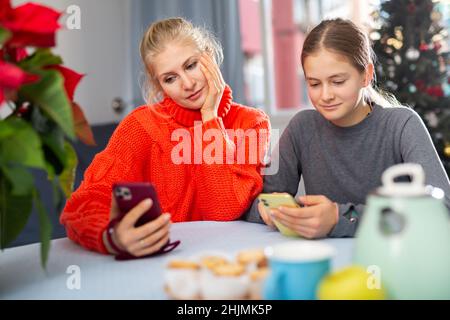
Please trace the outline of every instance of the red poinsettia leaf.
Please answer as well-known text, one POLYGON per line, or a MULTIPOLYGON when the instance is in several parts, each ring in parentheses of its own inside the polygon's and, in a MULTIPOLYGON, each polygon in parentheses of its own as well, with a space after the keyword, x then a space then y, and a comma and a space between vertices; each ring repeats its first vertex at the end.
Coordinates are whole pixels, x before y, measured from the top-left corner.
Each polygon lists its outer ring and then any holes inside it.
POLYGON ((0 88, 0 107, 1 107, 5 99, 4 100, 4 95, 3 90, 4 89, 0 88))
POLYGON ((26 73, 25 76, 25 80, 24 78, 23 84, 29 84, 37 81, 41 78, 39 76, 34 74, 26 73))
POLYGON ((12 11, 10 0, 0 0, 0 22, 4 20, 8 19, 8 18, 12 11))
POLYGON ((60 27, 57 21, 60 17, 61 13, 45 6, 32 3, 28 3, 11 10, 12 11, 5 21, 2 21, 2 25, 13 33, 12 38, 8 41, 7 45, 13 47, 33 46, 42 47, 50 47, 55 45, 55 33, 60 27))
POLYGON ((50 47, 54 47, 56 44, 56 37, 54 33, 45 33, 23 32, 14 32, 12 38, 7 42, 7 46, 13 47, 17 47, 32 46, 45 48, 50 47))
POLYGON ((8 96, 4 91, 5 90, 14 92, 18 89, 24 84, 32 83, 39 80, 39 76, 31 74, 25 72, 20 68, 12 64, 0 60, 0 89, 3 93, 3 99, 5 99, 5 95, 8 96))
POLYGON ((6 49, 1 49, 0 52, 0 59, 5 59, 7 56, 10 62, 11 61, 15 63, 19 62, 27 57, 28 57, 28 53, 25 48, 21 47, 14 48, 8 47, 4 48, 6 49))
POLYGON ((84 74, 80 74, 68 68, 61 65, 51 65, 53 66, 49 66, 45 69, 54 69, 60 72, 64 79, 64 85, 68 96, 70 101, 73 101, 74 93, 78 84, 80 81, 84 76, 84 74))
POLYGON ((4 24, 7 28, 13 31, 25 31, 43 33, 50 33, 54 32, 60 28, 60 26, 57 21, 61 15, 61 13, 51 8, 42 5, 31 3, 27 3, 17 7, 12 10, 12 18, 4 24))
POLYGON ((26 73, 18 67, 9 63, 0 60, 0 87, 3 88, 17 89, 23 84, 26 77, 26 73))
POLYGON ((9 53, 10 56, 13 61, 17 63, 18 62, 19 62, 27 57, 28 57, 28 53, 26 49, 22 47, 18 47, 20 48, 10 48, 9 53))
POLYGON ((96 146, 96 143, 91 129, 86 119, 82 110, 78 104, 74 102, 72 102, 72 109, 76 134, 79 139, 84 143, 91 146, 96 146))

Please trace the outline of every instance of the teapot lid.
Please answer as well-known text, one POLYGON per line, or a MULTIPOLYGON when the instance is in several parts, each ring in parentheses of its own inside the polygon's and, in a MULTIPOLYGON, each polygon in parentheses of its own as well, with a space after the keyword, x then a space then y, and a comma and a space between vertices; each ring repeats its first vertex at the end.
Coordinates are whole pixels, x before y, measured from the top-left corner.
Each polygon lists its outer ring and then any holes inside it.
POLYGON ((383 172, 382 179, 382 186, 377 189, 377 193, 384 196, 399 196, 412 197, 429 195, 429 190, 425 186, 425 174, 421 165, 413 163, 402 163, 390 167, 383 172), (411 177, 411 182, 395 182, 394 179, 406 175, 411 177))

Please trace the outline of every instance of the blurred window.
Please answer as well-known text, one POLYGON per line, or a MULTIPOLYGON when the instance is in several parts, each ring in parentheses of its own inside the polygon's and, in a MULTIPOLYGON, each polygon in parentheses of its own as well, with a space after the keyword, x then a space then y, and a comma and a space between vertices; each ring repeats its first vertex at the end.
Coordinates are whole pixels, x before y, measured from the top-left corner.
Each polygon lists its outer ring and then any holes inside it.
POLYGON ((352 19, 356 23, 365 22, 369 16, 371 4, 375 1, 347 0, 239 0, 242 46, 245 58, 244 74, 246 103, 263 109, 271 115, 293 114, 302 108, 311 107, 307 96, 306 87, 300 63, 300 54, 306 32, 325 18, 339 17, 352 19))

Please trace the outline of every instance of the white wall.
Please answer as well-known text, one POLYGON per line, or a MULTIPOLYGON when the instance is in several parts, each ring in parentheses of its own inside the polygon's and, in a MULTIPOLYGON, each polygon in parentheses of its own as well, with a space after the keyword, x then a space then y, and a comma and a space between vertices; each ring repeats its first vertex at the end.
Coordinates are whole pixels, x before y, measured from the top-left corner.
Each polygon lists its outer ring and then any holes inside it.
MULTIPOLYGON (((66 16, 62 17, 59 22, 65 27, 57 33, 57 46, 54 51, 61 55, 66 66, 86 75, 80 83, 75 95, 75 100, 81 105, 90 124, 99 124, 119 121, 126 113, 132 109, 132 86, 138 85, 137 79, 132 79, 132 59, 139 59, 139 53, 131 51, 131 0, 39 0, 34 2, 50 6, 56 10, 65 12, 67 7, 71 5, 78 5, 81 10, 81 30, 68 30, 65 25, 66 16), (116 97, 120 97, 128 103, 128 108, 124 114, 116 116, 111 107, 111 102, 116 97)), ((13 6, 29 2, 24 0, 12 0, 13 6)))

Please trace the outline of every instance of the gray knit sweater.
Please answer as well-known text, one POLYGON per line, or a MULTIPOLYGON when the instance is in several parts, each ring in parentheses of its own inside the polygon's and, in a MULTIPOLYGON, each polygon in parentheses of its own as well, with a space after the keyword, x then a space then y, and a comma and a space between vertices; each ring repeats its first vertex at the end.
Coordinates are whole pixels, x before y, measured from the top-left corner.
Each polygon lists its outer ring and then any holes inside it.
MULTIPOLYGON (((450 209, 450 183, 433 145, 429 134, 423 122, 416 112, 408 108, 383 108, 375 104, 372 113, 358 124, 350 127, 339 127, 326 120, 316 110, 303 110, 296 114, 291 120, 280 138, 278 151, 272 155, 272 163, 279 158, 279 169, 277 174, 264 176, 264 193, 285 192, 296 195, 301 175, 303 176, 306 194, 313 195, 324 195, 339 205, 339 221, 330 233, 329 237, 350 237, 354 235, 363 211, 367 195, 381 185, 381 177, 384 170, 392 165, 405 162, 418 163, 424 167, 426 178, 426 183, 444 189, 446 206, 450 209)), ((243 217, 248 221, 264 223, 257 212, 257 199, 243 217)))

